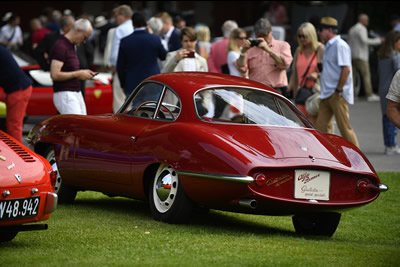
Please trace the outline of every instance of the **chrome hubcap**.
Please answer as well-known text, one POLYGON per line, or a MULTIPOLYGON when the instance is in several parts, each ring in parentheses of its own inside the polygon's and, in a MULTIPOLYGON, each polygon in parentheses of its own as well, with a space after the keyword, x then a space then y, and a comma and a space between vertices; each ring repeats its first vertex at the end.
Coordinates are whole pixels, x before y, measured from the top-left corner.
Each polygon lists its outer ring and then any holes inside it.
POLYGON ((56 162, 54 150, 52 150, 47 154, 46 158, 52 167, 53 171, 55 171, 57 175, 56 176, 55 191, 56 195, 60 189, 60 188, 62 181, 61 177, 58 171, 57 163, 56 162))
POLYGON ((156 174, 156 178, 153 185, 153 197, 155 206, 159 212, 164 213, 168 211, 172 206, 175 199, 178 187, 178 176, 176 172, 172 167, 165 165, 161 165, 158 169, 156 174))

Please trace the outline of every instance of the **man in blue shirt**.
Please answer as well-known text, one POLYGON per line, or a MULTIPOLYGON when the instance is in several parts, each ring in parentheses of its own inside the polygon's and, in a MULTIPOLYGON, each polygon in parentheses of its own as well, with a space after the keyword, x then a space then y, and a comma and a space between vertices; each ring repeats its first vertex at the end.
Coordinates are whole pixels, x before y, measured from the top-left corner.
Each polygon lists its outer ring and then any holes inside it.
POLYGON ((329 17, 322 17, 318 32, 321 40, 325 45, 323 60, 323 64, 321 78, 321 99, 317 123, 317 128, 323 132, 328 132, 328 126, 334 115, 336 122, 342 136, 343 137, 358 147, 359 145, 356 135, 350 124, 349 111, 348 104, 353 104, 354 102, 351 61, 351 50, 347 43, 337 34, 338 30, 338 24, 336 19, 329 17))

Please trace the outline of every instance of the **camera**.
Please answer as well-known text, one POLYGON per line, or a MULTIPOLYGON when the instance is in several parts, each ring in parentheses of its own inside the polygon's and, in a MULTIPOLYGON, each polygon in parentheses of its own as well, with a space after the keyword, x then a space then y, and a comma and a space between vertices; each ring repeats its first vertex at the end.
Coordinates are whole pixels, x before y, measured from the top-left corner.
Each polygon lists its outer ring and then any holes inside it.
POLYGON ((257 40, 250 40, 250 45, 251 47, 258 46, 260 42, 260 41, 256 39, 257 40))
POLYGON ((195 52, 194 51, 190 51, 187 55, 188 58, 195 58, 195 52))

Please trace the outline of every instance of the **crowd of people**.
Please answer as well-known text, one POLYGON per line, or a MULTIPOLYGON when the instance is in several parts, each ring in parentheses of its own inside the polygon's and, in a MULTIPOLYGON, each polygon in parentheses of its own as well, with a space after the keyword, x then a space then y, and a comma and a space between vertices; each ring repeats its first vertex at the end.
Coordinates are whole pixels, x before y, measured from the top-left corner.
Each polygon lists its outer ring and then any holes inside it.
MULTIPOLYGON (((285 96, 292 97, 296 105, 321 132, 333 133, 335 120, 342 137, 359 147, 358 139, 350 123, 349 105, 354 103, 355 73, 361 74, 367 101, 381 101, 384 144, 386 155, 400 155, 400 150, 396 141, 400 114, 399 99, 400 73, 400 33, 394 30, 384 38, 369 38, 367 31, 369 17, 365 14, 360 15, 356 24, 350 29, 347 42, 340 37, 338 21, 332 17, 322 17, 318 24, 308 22, 302 23, 296 31, 298 46, 293 56, 289 42, 273 38, 271 19, 264 16, 254 23, 254 38, 248 38, 248 33, 233 20, 227 20, 221 27, 223 36, 212 41, 210 28, 203 24, 186 26, 181 16, 174 18, 165 11, 153 16, 134 10, 128 5, 120 5, 112 10, 110 18, 99 16, 95 18, 85 15, 75 18, 68 9, 62 13, 54 9, 45 20, 41 16, 30 21, 31 31, 28 50, 44 70, 49 70, 54 84, 54 104, 60 114, 87 114, 84 99, 85 81, 94 77, 99 69, 112 72, 113 112, 117 111, 128 96, 143 79, 158 73, 182 71, 197 71, 221 73, 243 77, 263 83, 285 96), (369 64, 369 46, 381 45, 378 52, 379 96, 373 93, 369 64), (292 74, 288 77, 289 68, 292 74)), ((0 83, 7 95, 7 131, 20 140, 22 136, 22 123, 25 104, 16 109, 14 103, 22 97, 29 100, 32 82, 19 71, 15 71, 15 80, 0 83)), ((5 24, 0 30, 1 58, 5 63, 13 60, 6 54, 22 48, 23 41, 19 15, 8 13, 3 18, 5 24)), ((286 21, 287 16, 279 16, 286 21)))

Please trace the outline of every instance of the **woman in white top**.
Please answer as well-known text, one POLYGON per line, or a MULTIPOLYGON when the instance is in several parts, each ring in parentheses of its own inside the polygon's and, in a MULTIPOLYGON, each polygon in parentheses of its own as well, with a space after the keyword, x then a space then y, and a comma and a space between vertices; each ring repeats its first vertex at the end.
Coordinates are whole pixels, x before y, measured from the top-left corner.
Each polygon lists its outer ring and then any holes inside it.
POLYGON ((164 66, 161 73, 171 72, 184 71, 194 71, 207 72, 208 68, 206 59, 202 57, 198 54, 195 51, 197 41, 197 37, 196 33, 193 28, 186 27, 181 30, 180 39, 182 44, 182 48, 176 51, 170 52, 167 54, 164 66))
POLYGON ((19 25, 20 23, 20 17, 13 13, 9 12, 3 17, 3 21, 7 21, 7 24, 0 28, 0 44, 6 47, 11 50, 16 50, 23 45, 23 40, 22 31, 19 25))
POLYGON ((243 77, 247 77, 247 75, 239 71, 236 65, 236 62, 240 55, 241 49, 244 43, 244 41, 247 37, 246 32, 241 28, 236 28, 231 32, 229 41, 227 49, 227 62, 229 70, 229 74, 231 75, 243 77))

